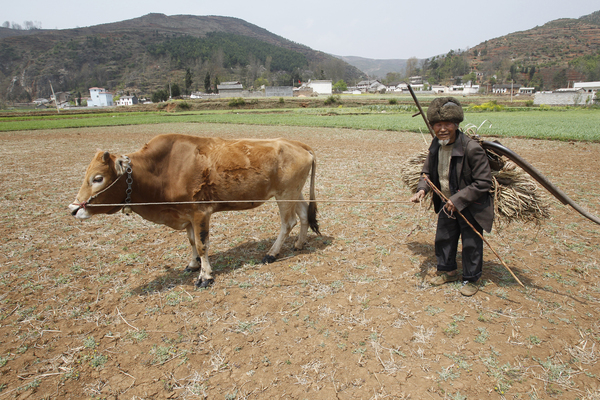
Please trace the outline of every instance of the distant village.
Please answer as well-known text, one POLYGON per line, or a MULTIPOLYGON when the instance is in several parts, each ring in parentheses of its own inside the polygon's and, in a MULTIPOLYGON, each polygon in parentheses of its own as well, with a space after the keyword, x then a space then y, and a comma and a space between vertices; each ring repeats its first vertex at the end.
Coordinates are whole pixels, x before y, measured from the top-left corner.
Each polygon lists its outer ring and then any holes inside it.
MULTIPOLYGON (((433 84, 431 85, 420 76, 411 76, 408 83, 404 82, 387 85, 378 80, 364 80, 340 93, 356 95, 367 94, 400 94, 408 92, 409 83, 413 90, 422 94, 465 96, 484 94, 508 96, 528 96, 533 97, 533 105, 548 105, 567 106, 596 104, 600 101, 597 95, 600 90, 600 82, 574 82, 571 87, 558 89, 553 91, 544 91, 536 92, 534 87, 525 87, 515 84, 498 84, 483 86, 469 82, 463 84, 447 86, 433 84)), ((298 87, 288 86, 264 86, 257 90, 244 89, 240 82, 223 82, 217 86, 217 93, 194 92, 189 95, 178 96, 181 98, 200 99, 204 98, 251 97, 301 97, 328 96, 334 93, 332 80, 309 80, 298 87)), ((142 103, 148 104, 153 102, 149 99, 126 93, 114 94, 101 87, 94 87, 89 89, 89 96, 82 98, 74 98, 70 92, 57 92, 48 99, 36 99, 33 103, 38 107, 56 107, 60 108, 83 107, 99 107, 130 106, 142 103)))

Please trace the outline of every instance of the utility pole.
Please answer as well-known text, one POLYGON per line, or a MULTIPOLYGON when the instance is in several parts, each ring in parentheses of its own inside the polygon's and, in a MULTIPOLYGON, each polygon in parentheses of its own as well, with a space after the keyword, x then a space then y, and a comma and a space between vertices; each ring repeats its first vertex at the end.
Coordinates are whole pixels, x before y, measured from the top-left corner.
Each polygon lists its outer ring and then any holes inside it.
POLYGON ((60 113, 58 104, 58 100, 57 99, 54 91, 53 88, 51 81, 49 81, 51 88, 52 93, 54 98, 57 111, 57 113, 60 113))

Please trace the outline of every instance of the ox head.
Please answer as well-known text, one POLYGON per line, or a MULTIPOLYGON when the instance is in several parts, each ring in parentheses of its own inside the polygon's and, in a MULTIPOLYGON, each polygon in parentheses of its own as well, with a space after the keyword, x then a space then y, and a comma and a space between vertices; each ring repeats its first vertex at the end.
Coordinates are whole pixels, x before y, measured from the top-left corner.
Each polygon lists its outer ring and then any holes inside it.
POLYGON ((121 206, 114 206, 100 207, 95 205, 106 204, 115 204, 122 203, 126 196, 126 179, 121 177, 125 174, 130 162, 128 158, 123 156, 119 157, 112 155, 108 152, 103 152, 99 150, 94 157, 88 167, 81 187, 74 202, 68 206, 72 215, 79 219, 86 219, 96 214, 102 213, 107 214, 111 214, 120 210, 121 206), (90 203, 95 206, 89 207, 90 203))

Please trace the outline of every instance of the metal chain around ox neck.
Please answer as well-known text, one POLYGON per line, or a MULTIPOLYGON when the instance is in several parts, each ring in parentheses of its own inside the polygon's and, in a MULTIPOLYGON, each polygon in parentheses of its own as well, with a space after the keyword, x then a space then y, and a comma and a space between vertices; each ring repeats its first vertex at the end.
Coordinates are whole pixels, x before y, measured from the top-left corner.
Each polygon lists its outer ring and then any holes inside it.
POLYGON ((127 185, 126 194, 125 204, 126 204, 123 208, 123 213, 129 215, 132 211, 130 204, 131 204, 132 183, 133 183, 132 171, 131 160, 126 156, 123 157, 128 161, 128 166, 126 169, 127 176, 126 181, 127 185))

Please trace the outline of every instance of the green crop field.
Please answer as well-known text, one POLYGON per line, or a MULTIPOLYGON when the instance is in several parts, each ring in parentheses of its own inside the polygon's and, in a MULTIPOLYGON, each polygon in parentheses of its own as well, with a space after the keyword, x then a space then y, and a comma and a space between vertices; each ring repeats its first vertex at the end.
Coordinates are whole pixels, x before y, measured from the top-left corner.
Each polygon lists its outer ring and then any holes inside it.
MULTIPOLYGON (((195 123, 223 123, 257 125, 326 127, 371 130, 426 132, 426 127, 421 117, 412 117, 416 109, 411 106, 380 105, 351 108, 342 106, 335 108, 314 108, 255 110, 239 109, 211 111, 196 111, 169 113, 161 111, 143 112, 84 114, 63 114, 39 116, 31 115, 0 117, 0 132, 28 130, 157 124, 178 122, 195 123)), ((556 109, 520 108, 515 111, 508 109, 496 112, 466 112, 463 127, 474 125, 480 128, 479 133, 483 136, 514 137, 560 140, 589 141, 600 142, 600 109, 556 109)))

